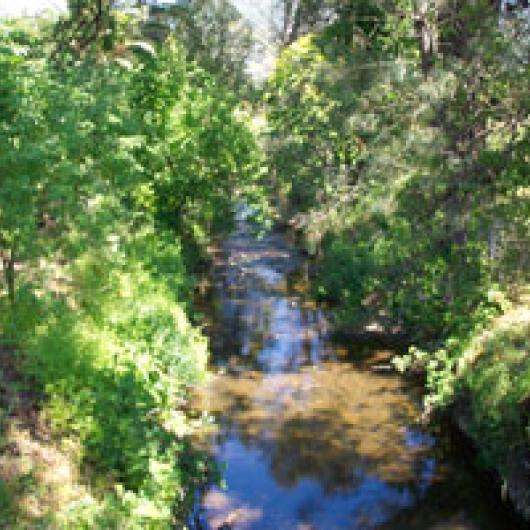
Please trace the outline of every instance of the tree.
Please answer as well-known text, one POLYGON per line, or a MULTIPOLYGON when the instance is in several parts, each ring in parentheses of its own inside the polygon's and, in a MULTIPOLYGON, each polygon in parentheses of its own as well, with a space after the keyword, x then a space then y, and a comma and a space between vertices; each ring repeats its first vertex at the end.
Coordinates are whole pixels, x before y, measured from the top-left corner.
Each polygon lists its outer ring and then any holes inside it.
POLYGON ((229 0, 198 0, 188 3, 176 3, 165 6, 151 6, 149 17, 142 25, 144 35, 161 43, 170 35, 184 47, 187 61, 195 63, 208 72, 219 79, 220 83, 238 93, 244 93, 249 83, 249 77, 246 71, 248 59, 255 45, 252 29, 229 0))
POLYGON ((29 65, 11 47, 3 46, 0 52, 0 171, 2 181, 0 188, 0 251, 5 280, 10 301, 14 304, 16 293, 16 282, 15 277, 16 263, 32 252, 32 246, 36 244, 36 236, 43 218, 39 219, 39 208, 44 197, 45 185, 49 177, 46 167, 47 154, 42 145, 44 126, 41 116, 43 105, 42 93, 46 91, 39 66, 29 65), (23 105, 22 101, 32 101, 33 105, 23 105))
MULTIPOLYGON (((350 324, 382 315, 434 342, 444 340, 452 333, 465 333, 488 308, 487 290, 502 269, 506 275, 516 259, 508 258, 501 266, 499 230, 504 240, 527 239, 523 202, 512 194, 521 185, 524 172, 519 164, 527 145, 528 101, 528 62, 524 39, 513 39, 499 22, 496 7, 486 0, 471 2, 433 2, 416 4, 416 10, 407 10, 406 2, 394 2, 392 8, 374 17, 352 17, 342 4, 343 13, 321 30, 299 39, 283 50, 271 81, 269 115, 271 130, 270 152, 275 173, 289 206, 288 210, 314 249, 323 244, 324 261, 321 291, 343 307, 342 317, 350 324), (496 225, 496 262, 488 261, 488 235, 496 225), (371 300, 371 307, 363 305, 363 300, 371 300)), ((513 256, 522 254, 512 243, 513 256)))

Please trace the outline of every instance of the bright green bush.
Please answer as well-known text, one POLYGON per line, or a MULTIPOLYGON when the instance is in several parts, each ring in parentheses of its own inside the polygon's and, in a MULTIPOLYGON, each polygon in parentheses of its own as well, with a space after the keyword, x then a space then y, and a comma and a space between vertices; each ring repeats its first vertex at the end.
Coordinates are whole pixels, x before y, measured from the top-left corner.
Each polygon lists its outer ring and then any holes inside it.
MULTIPOLYGON (((81 466, 93 477, 107 477, 108 485, 121 484, 122 494, 109 501, 129 525, 126 513, 134 515, 131 521, 138 520, 138 528, 165 528, 172 518, 173 504, 187 499, 196 482, 202 477, 200 455, 192 458, 185 436, 190 432, 189 421, 181 410, 187 387, 201 382, 206 372, 207 345, 205 340, 190 324, 182 307, 163 281, 155 279, 139 265, 127 265, 133 270, 113 269, 109 261, 102 261, 96 272, 85 255, 74 266, 73 280, 76 290, 68 303, 75 305, 87 298, 95 297, 88 306, 80 305, 75 311, 64 300, 38 300, 40 317, 34 327, 17 338, 24 352, 24 372, 45 395, 44 412, 56 435, 81 441, 81 466), (188 454, 189 464, 183 467, 181 460, 183 454, 188 454), (92 288, 98 278, 101 284, 99 291, 92 288), (80 295, 80 285, 87 290, 80 295)), ((96 510, 108 511, 99 505, 96 510)))
POLYGON ((512 456, 527 447, 530 441, 530 415, 528 410, 530 395, 530 318, 527 310, 520 309, 509 312, 495 323, 491 330, 477 335, 466 351, 471 358, 467 365, 461 369, 462 373, 458 384, 460 392, 470 400, 469 429, 476 440, 480 440, 480 453, 487 465, 495 465, 505 472, 512 456))

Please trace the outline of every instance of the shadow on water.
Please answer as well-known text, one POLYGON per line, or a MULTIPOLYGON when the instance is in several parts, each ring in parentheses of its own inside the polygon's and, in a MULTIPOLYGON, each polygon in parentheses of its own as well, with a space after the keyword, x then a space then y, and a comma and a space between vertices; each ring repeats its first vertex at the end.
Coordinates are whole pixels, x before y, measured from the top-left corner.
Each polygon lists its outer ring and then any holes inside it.
POLYGON ((508 512, 481 483, 482 477, 469 467, 469 460, 456 455, 451 443, 422 430, 417 421, 419 410, 414 394, 402 379, 391 373, 373 371, 373 365, 389 359, 390 352, 375 349, 368 355, 361 344, 340 345, 331 341, 326 315, 309 296, 305 263, 281 234, 271 234, 257 241, 243 223, 216 253, 211 287, 201 302, 213 351, 212 369, 216 374, 198 399, 218 419, 216 432, 206 434, 197 443, 207 446, 223 470, 224 489, 213 485, 200 495, 189 525, 196 530, 330 530, 341 529, 364 530, 516 530, 518 526, 508 519, 508 512))

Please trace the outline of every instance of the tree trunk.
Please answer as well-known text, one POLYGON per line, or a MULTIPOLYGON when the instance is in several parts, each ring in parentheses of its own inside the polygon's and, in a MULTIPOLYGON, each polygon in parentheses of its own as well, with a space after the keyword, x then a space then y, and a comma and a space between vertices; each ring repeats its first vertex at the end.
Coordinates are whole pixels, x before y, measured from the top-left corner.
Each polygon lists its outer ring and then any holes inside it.
POLYGON ((283 6, 283 29, 282 42, 285 47, 291 44, 297 39, 301 20, 301 6, 299 0, 285 0, 283 6))
POLYGON ((431 5, 427 0, 416 0, 415 5, 415 25, 416 35, 419 45, 421 60, 422 72, 426 77, 434 65, 434 60, 438 50, 438 28, 436 27, 437 15, 437 5, 431 5))
POLYGON ((6 284, 7 286, 8 298, 13 305, 15 301, 15 258, 13 250, 11 250, 10 254, 3 257, 2 262, 6 284))

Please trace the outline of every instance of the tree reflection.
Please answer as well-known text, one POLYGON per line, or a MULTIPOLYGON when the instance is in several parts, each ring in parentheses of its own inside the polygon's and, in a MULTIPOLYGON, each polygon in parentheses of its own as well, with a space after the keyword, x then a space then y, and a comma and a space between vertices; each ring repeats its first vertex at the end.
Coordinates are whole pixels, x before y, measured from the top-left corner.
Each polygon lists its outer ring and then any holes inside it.
POLYGON ((235 433, 245 445, 259 449, 268 460, 271 472, 277 482, 286 487, 291 487, 304 477, 319 481, 327 492, 352 489, 368 475, 374 475, 390 483, 413 483, 429 444, 422 440, 412 444, 403 426, 412 423, 417 413, 399 380, 356 370, 346 365, 330 362, 321 366, 304 368, 297 373, 270 375, 253 372, 242 376, 226 375, 219 376, 211 383, 209 404, 212 412, 225 418, 227 422, 219 434, 220 440, 235 433))

